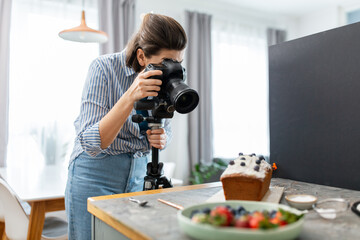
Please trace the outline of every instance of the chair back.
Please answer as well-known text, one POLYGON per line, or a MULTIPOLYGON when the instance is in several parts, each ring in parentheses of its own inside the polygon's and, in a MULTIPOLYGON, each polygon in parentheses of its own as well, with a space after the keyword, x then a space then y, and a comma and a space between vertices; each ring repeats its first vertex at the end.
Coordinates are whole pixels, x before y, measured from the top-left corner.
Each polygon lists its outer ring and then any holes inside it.
MULTIPOLYGON (((4 222, 5 221, 4 218, 4 214, 1 199, 0 202, 0 222, 4 222)), ((0 179, 3 179, 1 175, 0 174, 0 179)))
POLYGON ((17 198, 16 194, 12 190, 8 184, 4 180, 0 178, 0 211, 1 209, 5 220, 5 231, 8 239, 13 240, 24 240, 27 238, 27 234, 28 230, 29 220, 17 198), (1 208, 2 205, 2 210, 1 208))

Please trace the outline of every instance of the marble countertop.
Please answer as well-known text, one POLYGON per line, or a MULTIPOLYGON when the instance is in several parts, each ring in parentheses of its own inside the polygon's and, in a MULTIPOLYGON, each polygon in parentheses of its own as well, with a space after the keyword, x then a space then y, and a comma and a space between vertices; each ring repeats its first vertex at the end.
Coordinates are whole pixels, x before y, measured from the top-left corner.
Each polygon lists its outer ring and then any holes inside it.
MULTIPOLYGON (((156 200, 159 198, 179 204, 185 207, 204 202, 219 191, 222 187, 220 182, 206 185, 203 187, 184 187, 151 191, 115 195, 91 198, 88 202, 88 208, 91 213, 122 233, 130 231, 136 232, 151 239, 191 239, 181 231, 178 225, 176 213, 177 209, 170 207, 159 202, 156 200), (127 199, 131 196, 135 196, 140 200, 145 200, 149 202, 147 207, 143 208, 127 199)), ((322 218, 312 209, 306 214, 303 229, 300 235, 297 239, 302 240, 319 240, 360 239, 360 217, 349 210, 341 216, 333 220, 327 220, 322 218)), ((277 178, 273 178, 270 185, 284 187, 285 190, 280 202, 286 205, 285 196, 291 194, 299 194, 304 193, 317 196, 319 201, 320 199, 339 197, 347 199, 351 204, 360 200, 360 191, 356 191, 290 180, 277 178)))

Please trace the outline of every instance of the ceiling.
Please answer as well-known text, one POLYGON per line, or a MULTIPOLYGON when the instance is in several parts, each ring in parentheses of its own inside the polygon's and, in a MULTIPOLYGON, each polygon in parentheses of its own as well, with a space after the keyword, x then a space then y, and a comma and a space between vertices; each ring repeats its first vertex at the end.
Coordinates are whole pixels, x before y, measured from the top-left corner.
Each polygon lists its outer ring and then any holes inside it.
POLYGON ((306 14, 310 12, 317 11, 323 9, 339 6, 346 7, 350 7, 355 5, 360 6, 360 0, 212 0, 214 1, 218 1, 239 6, 245 8, 258 11, 276 13, 286 15, 296 16, 300 16, 306 14))

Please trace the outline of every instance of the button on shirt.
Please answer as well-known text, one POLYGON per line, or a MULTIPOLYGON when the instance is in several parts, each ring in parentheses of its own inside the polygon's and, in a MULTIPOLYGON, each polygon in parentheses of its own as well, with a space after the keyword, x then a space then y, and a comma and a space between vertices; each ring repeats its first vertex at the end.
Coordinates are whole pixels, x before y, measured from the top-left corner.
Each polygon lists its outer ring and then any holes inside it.
MULTIPOLYGON (((119 53, 110 54, 101 56, 94 60, 90 66, 84 87, 82 95, 80 114, 74 122, 76 133, 76 137, 73 151, 70 160, 72 161, 83 152, 86 151, 89 155, 94 156, 101 152, 111 155, 116 155, 122 153, 131 153, 135 157, 141 157, 148 154, 150 150, 150 146, 145 132, 140 132, 139 124, 132 122, 131 117, 137 112, 133 109, 126 121, 112 144, 107 149, 101 149, 101 143, 99 131, 99 122, 111 109, 131 85, 138 74, 133 69, 126 66, 125 54, 125 50, 119 53)), ((170 119, 165 119, 164 127, 167 139, 167 144, 170 140, 171 136, 170 119)))

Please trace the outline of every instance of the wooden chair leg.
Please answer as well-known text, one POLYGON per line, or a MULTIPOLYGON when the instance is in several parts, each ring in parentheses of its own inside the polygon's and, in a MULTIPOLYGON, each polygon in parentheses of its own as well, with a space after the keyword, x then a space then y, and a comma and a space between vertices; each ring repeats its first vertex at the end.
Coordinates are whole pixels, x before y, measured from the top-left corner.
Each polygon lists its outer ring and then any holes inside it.
POLYGON ((2 240, 4 239, 5 231, 5 223, 4 222, 0 222, 0 236, 2 240))

